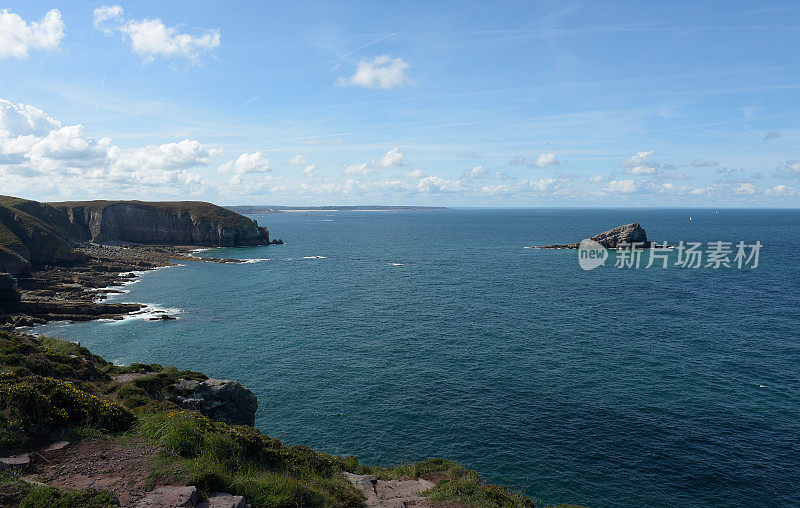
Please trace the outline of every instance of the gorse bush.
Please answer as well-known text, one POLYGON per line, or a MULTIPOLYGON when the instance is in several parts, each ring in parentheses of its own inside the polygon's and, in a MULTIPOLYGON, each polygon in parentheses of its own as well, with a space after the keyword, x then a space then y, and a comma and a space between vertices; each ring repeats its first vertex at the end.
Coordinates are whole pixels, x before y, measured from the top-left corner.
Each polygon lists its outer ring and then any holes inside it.
POLYGON ((109 431, 119 431, 129 429, 135 421, 135 417, 130 411, 113 401, 82 391, 66 381, 40 376, 28 376, 22 377, 7 371, 0 374, 0 423, 0 451, 7 452, 46 438, 53 431, 67 426, 78 425, 89 425, 109 431))

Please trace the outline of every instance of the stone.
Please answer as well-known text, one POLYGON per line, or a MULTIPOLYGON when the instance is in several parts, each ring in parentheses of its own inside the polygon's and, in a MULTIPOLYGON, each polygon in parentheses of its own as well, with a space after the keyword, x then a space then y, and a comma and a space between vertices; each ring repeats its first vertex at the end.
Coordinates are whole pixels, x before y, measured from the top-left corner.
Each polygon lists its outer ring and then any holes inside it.
MULTIPOLYGON (((663 246, 647 239, 646 232, 638 222, 625 225, 619 226, 591 237, 591 239, 597 242, 606 248, 611 249, 624 248, 629 247, 633 244, 637 244, 637 247, 646 248, 655 248, 663 246)), ((534 248, 549 249, 579 249, 580 242, 569 244, 560 244, 541 246, 534 248)))
POLYGON ((135 508, 164 508, 193 507, 197 506, 198 500, 198 493, 196 487, 192 486, 166 486, 155 489, 146 495, 136 503, 135 508))
POLYGON ((69 446, 70 443, 67 441, 59 441, 50 444, 41 450, 41 452, 51 452, 61 450, 69 446))
POLYGON ((435 485, 433 482, 423 479, 397 480, 377 480, 373 475, 359 475, 343 471, 343 475, 365 496, 365 506, 373 507, 404 508, 410 506, 431 506, 431 502, 418 494, 431 488, 435 485))
POLYGON ((0 471, 8 469, 15 470, 23 470, 28 468, 31 462, 29 454, 25 453, 17 455, 8 457, 0 458, 0 471))
POLYGON ((253 393, 237 381, 227 380, 209 379, 202 381, 181 379, 174 385, 181 408, 196 410, 210 418, 230 424, 255 426, 255 415, 258 406, 257 399, 253 393))
POLYGON ((250 508, 251 506, 245 499, 243 496, 215 492, 210 495, 206 501, 201 502, 198 506, 198 508, 250 508))

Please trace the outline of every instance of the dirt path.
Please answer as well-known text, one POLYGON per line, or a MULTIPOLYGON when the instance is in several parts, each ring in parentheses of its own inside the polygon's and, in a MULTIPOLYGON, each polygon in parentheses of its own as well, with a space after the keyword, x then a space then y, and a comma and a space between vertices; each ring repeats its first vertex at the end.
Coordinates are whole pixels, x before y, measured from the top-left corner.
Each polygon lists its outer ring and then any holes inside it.
POLYGON ((170 484, 164 479, 151 476, 151 463, 159 448, 142 440, 125 441, 110 439, 91 439, 67 447, 61 450, 46 452, 39 452, 36 457, 40 473, 26 477, 27 481, 38 481, 52 486, 76 489, 95 488, 111 491, 116 495, 122 506, 131 506, 154 488, 170 484))

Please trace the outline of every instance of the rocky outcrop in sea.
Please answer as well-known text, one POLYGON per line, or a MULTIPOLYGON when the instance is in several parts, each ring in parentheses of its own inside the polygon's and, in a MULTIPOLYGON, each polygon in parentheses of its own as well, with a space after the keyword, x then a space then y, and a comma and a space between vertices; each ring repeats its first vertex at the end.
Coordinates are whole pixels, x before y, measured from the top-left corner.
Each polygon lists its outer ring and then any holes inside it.
MULTIPOLYGON (((639 248, 652 248, 663 247, 663 244, 659 244, 648 240, 645 229, 638 223, 632 223, 625 225, 619 226, 591 237, 591 239, 597 242, 604 247, 609 249, 628 248, 634 247, 639 248)), ((533 248, 548 249, 579 249, 580 242, 568 244, 559 244, 540 246, 533 248)))

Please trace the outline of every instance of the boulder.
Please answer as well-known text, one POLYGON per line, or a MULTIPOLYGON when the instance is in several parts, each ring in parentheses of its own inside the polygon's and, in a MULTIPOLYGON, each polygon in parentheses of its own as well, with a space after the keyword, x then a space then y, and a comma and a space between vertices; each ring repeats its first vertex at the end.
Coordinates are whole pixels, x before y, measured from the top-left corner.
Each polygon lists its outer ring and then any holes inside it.
POLYGON ((257 399, 253 393, 237 381, 227 380, 209 379, 202 381, 181 379, 174 386, 180 404, 184 409, 196 410, 210 418, 230 424, 255 426, 255 415, 258 406, 257 399))
POLYGON ((343 471, 343 475, 365 496, 365 506, 370 507, 403 508, 416 505, 430 506, 430 502, 418 494, 435 486, 434 482, 423 479, 395 480, 377 480, 373 475, 359 475, 343 471))
POLYGON ((251 504, 247 503, 244 497, 240 496, 223 493, 214 492, 208 497, 206 501, 201 502, 198 506, 198 508, 250 508, 251 504))
POLYGON ((28 468, 31 462, 29 454, 25 453, 9 457, 0 458, 0 472, 7 469, 16 470, 24 470, 28 468))
POLYGON ((136 503, 136 508, 165 508, 188 507, 193 507, 197 506, 198 498, 197 488, 193 486, 164 486, 156 489, 150 492, 136 503))

